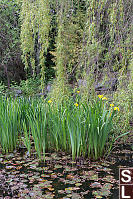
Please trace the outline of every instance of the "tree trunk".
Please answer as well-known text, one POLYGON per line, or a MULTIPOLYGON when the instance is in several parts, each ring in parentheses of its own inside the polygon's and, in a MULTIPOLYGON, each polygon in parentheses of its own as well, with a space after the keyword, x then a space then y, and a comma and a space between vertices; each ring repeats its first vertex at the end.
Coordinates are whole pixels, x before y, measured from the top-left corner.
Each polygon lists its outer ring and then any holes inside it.
POLYGON ((7 67, 4 63, 4 69, 7 77, 8 89, 10 88, 10 81, 8 72, 7 67))

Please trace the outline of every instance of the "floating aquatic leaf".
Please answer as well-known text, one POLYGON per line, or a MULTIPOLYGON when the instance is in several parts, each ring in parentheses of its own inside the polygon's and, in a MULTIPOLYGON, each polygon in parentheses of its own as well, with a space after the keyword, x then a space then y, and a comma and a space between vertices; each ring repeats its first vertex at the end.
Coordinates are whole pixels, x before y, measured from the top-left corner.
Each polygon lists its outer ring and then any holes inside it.
POLYGON ((26 194, 30 192, 30 190, 26 189, 21 191, 26 194))
POLYGON ((79 186, 78 187, 82 185, 81 183, 76 183, 75 186, 79 186))
POLYGON ((66 197, 71 198, 72 196, 72 194, 67 194, 66 197))
POLYGON ((11 188, 12 191, 19 189, 19 186, 17 185, 12 187, 11 188))
POLYGON ((103 188, 106 189, 110 190, 112 188, 113 184, 109 183, 105 183, 107 184, 104 184, 103 188))
POLYGON ((102 186, 100 183, 96 182, 92 183, 90 186, 93 188, 101 188, 102 186))
POLYGON ((59 195, 60 194, 64 194, 66 192, 63 190, 58 190, 59 195))
POLYGON ((101 180, 114 183, 115 181, 114 177, 110 175, 109 175, 105 177, 101 180))
POLYGON ((72 193, 72 199, 81 199, 81 198, 80 194, 76 193, 72 193))
POLYGON ((63 166, 58 164, 54 166, 57 170, 58 169, 63 168, 61 167, 63 166))
POLYGON ((6 169, 14 169, 16 167, 14 166, 6 166, 6 169))
POLYGON ((104 198, 102 196, 98 195, 97 194, 96 199, 99 198, 104 198))
POLYGON ((44 198, 48 199, 52 199, 54 196, 55 195, 50 192, 47 192, 47 195, 46 193, 44 198))
POLYGON ((45 160, 48 161, 52 160, 52 158, 50 157, 45 157, 45 160))
POLYGON ((57 175, 54 173, 52 173, 51 176, 51 178, 55 179, 56 177, 57 179, 57 175))
POLYGON ((110 191, 108 190, 101 189, 97 191, 93 191, 92 194, 98 196, 109 196, 110 195, 110 191))
POLYGON ((84 192, 80 192, 80 194, 84 196, 85 194, 86 196, 89 192, 89 190, 88 190, 84 192))

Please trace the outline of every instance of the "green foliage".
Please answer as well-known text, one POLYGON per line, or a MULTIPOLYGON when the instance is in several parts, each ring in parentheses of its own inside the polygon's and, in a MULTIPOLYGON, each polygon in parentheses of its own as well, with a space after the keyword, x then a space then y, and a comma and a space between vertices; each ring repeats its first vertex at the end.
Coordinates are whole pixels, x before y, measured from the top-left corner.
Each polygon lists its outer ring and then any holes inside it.
POLYGON ((11 98, 0 97, 0 132, 0 142, 2 149, 4 153, 8 153, 9 151, 13 151, 14 148, 16 148, 18 138, 19 130, 18 128, 20 120, 19 115, 20 117, 20 112, 19 105, 17 101, 14 102, 11 98))
POLYGON ((1 82, 0 83, 0 95, 4 95, 5 89, 6 91, 6 86, 1 82))
POLYGON ((19 87, 22 92, 23 96, 34 96, 41 91, 41 80, 38 78, 28 78, 27 80, 23 80, 20 82, 20 86, 19 87))
MULTIPOLYGON (((5 89, 5 91, 1 93, 4 94, 4 93, 8 96, 17 97, 21 96, 26 97, 35 96, 41 92, 41 81, 37 76, 36 78, 30 77, 32 78, 28 78, 27 80, 22 80, 19 85, 16 82, 12 81, 12 83, 10 85, 10 89, 5 89)), ((2 90, 4 89, 4 85, 1 86, 2 90)))
MULTIPOLYGON (((132 33, 131 28, 132 30, 131 15, 131 1, 127 2, 121 0, 117 3, 113 1, 99 1, 93 0, 91 1, 86 1, 86 22, 84 30, 83 45, 81 56, 82 58, 78 66, 80 71, 86 72, 88 76, 89 73, 93 74, 93 80, 98 81, 100 72, 104 77, 104 68, 108 72, 108 76, 115 71, 119 72, 120 69, 125 70, 129 67, 129 64, 132 51, 130 44, 132 39, 132 33), (128 11, 128 17, 126 16, 128 11)), ((84 74, 83 77, 84 79, 84 74)))
POLYGON ((34 101, 32 101, 28 111, 28 114, 26 114, 26 118, 28 122, 28 126, 26 126, 26 122, 24 120, 23 126, 24 124, 24 142, 29 152, 30 152, 31 145, 30 144, 30 135, 34 136, 33 137, 34 143, 35 148, 40 159, 41 159, 41 152, 43 152, 43 156, 45 160, 45 148, 47 148, 46 142, 47 138, 47 134, 46 121, 47 110, 45 106, 43 105, 42 107, 42 103, 38 103, 35 99, 34 101))
POLYGON ((68 92, 68 82, 66 77, 65 62, 65 54, 64 50, 63 35, 64 28, 63 21, 61 13, 58 18, 58 31, 56 41, 56 80, 53 85, 52 92, 51 90, 50 96, 59 102, 60 101, 61 103, 63 99, 64 101, 64 97, 67 96, 68 92))
POLYGON ((66 78, 72 81, 74 77, 78 78, 85 72, 90 71, 90 67, 94 71, 98 71, 105 66, 108 68, 108 72, 113 71, 118 71, 122 68, 128 68, 130 57, 132 50, 130 43, 131 43, 132 36, 131 9, 132 1, 119 0, 117 3, 112 0, 101 0, 97 2, 97 0, 87 1, 82 0, 77 2, 72 0, 61 1, 57 0, 56 2, 49 0, 22 1, 18 0, 13 1, 3 0, 0 5, 1 18, 0 19, 1 25, 0 44, 1 42, 2 63, 6 61, 8 65, 14 58, 21 54, 19 48, 19 33, 21 30, 21 40, 22 58, 25 64, 25 68, 32 68, 30 76, 40 73, 42 74, 42 87, 44 87, 46 72, 46 61, 47 53, 49 46, 51 52, 56 58, 55 64, 57 60, 62 55, 58 55, 57 49, 58 43, 56 47, 53 45, 58 37, 59 30, 62 25, 62 36, 63 52, 64 56, 63 61, 63 66, 66 73, 66 78), (20 20, 21 22, 21 29, 20 31, 19 14, 21 8, 20 20))
POLYGON ((49 1, 37 0, 33 2, 29 1, 24 1, 22 2, 21 15, 21 24, 22 22, 21 29, 21 48, 23 53, 22 56, 23 62, 25 63, 25 67, 27 70, 30 66, 31 67, 33 72, 33 76, 36 76, 37 70, 38 72, 40 67, 41 69, 41 74, 40 72, 41 78, 41 83, 42 91, 44 90, 45 76, 45 55, 47 54, 47 50, 49 45, 49 38, 50 24, 49 5, 49 1), (36 59, 39 60, 37 64, 36 66, 36 59), (35 47, 36 40, 37 42, 36 46, 35 47))
MULTIPOLYGON (((31 140, 33 141, 35 149, 40 159, 41 159, 43 154, 43 158, 45 161, 45 150, 49 150, 54 149, 59 150, 63 150, 66 152, 72 153, 72 158, 74 159, 80 156, 88 156, 89 158, 98 159, 111 150, 112 144, 117 138, 113 131, 113 117, 119 112, 112 107, 103 100, 107 99, 100 96, 98 97, 101 99, 97 99, 89 102, 82 101, 82 98, 77 98, 79 101, 75 103, 72 98, 57 104, 57 102, 51 100, 33 99, 19 98, 14 100, 11 98, 0 97, 0 102, 1 107, 0 114, 0 144, 2 148, 3 152, 7 152, 12 151, 16 148, 19 136, 27 148, 29 153, 31 153, 31 140)), ((118 137, 122 137, 121 133, 118 137)))
POLYGON ((77 79, 82 78, 87 81, 88 89, 87 87, 88 92, 85 91, 84 94, 94 95, 94 83, 99 81, 99 72, 104 76, 105 69, 109 76, 111 76, 113 72, 120 72, 121 69, 125 71, 128 69, 132 50, 130 46, 132 33, 131 32, 132 27, 131 18, 131 0, 127 2, 120 0, 118 2, 102 0, 97 2, 97 0, 87 1, 57 1, 57 2, 37 0, 33 2, 23 1, 21 15, 22 26, 21 33, 21 41, 23 53, 23 59, 27 67, 32 66, 34 75, 34 71, 41 73, 41 77, 42 89, 44 85, 48 71, 46 68, 47 63, 46 58, 49 45, 51 45, 49 53, 55 56, 53 60, 55 64, 56 76, 57 83, 53 86, 57 89, 57 99, 59 98, 58 93, 64 92, 64 88, 68 86, 68 83, 73 83, 77 79), (38 70, 39 66, 36 59, 38 59, 41 66, 41 70, 38 70), (50 25, 50 19, 52 20, 50 25), (45 23, 45 26, 41 25, 45 23))
MULTIPOLYGON (((126 132, 130 127, 132 120, 132 91, 133 87, 131 66, 132 66, 132 7, 132 1, 120 0, 116 2, 112 0, 94 0, 88 1, 64 0, 60 1, 44 0, 27 1, 23 0, 21 1, 17 0, 11 1, 5 0, 0 3, 0 22, 1 26, 0 33, 0 77, 2 81, 8 82, 9 88, 12 80, 11 75, 15 80, 18 73, 17 68, 13 64, 15 59, 19 64, 20 55, 22 54, 22 59, 25 65, 25 68, 29 77, 26 81, 21 81, 20 85, 11 85, 11 89, 19 88, 22 92, 24 96, 33 96, 42 89, 44 91, 46 82, 53 75, 52 64, 54 67, 56 77, 53 83, 53 87, 49 96, 52 100, 53 104, 45 105, 43 110, 43 102, 32 104, 22 101, 22 105, 20 105, 22 122, 21 124, 24 135, 24 143, 30 152, 31 146, 30 139, 32 134, 38 155, 45 151, 43 145, 48 148, 54 142, 53 146, 58 150, 62 149, 68 151, 72 151, 73 158, 82 154, 92 156, 96 159, 104 153, 108 148, 106 144, 109 140, 109 135, 107 131, 107 127, 111 129, 111 125, 112 121, 106 106, 102 107, 102 103, 97 100, 91 103, 95 97, 95 84, 109 77, 116 76, 119 80, 118 88, 114 95, 114 101, 120 108, 121 112, 114 116, 114 123, 120 131, 126 132), (80 87, 80 92, 81 98, 76 97, 77 101, 80 105, 76 108, 73 101, 70 98, 70 84, 74 83, 79 79, 85 80, 85 85, 80 87), (50 135, 44 136, 41 131, 46 131, 45 126, 49 128, 50 135), (44 128, 40 125, 43 119, 45 121, 44 128), (38 118, 36 110, 42 115, 38 118), (41 135, 43 137, 44 143, 40 140, 41 135), (102 143, 101 149, 99 149, 100 143, 102 143), (20 42, 22 53, 19 48, 20 42), (21 21, 21 31, 19 20, 21 21), (54 131, 50 129, 53 126, 54 131), (85 141, 85 146, 82 145, 85 141), (21 13, 19 17, 20 8, 21 13), (89 131, 87 135, 87 128, 89 131)), ((3 145, 5 151, 12 150, 11 143, 8 150, 5 147, 10 142, 4 137, 5 146, 3 145)), ((5 115, 5 119, 9 126, 13 125, 12 129, 15 129, 14 124, 10 124, 7 118, 8 111, 0 114, 5 115)), ((6 131, 7 136, 10 133, 5 129, 6 125, 0 116, 4 126, 2 132, 6 131)), ((2 83, 0 85, 0 92, 3 93, 5 89, 2 83)), ((14 96, 14 90, 9 94, 14 96)), ((14 148, 17 142, 13 141, 14 148)), ((3 106, 8 106, 5 101, 3 106)), ((8 102, 10 107, 12 102, 8 102)))
POLYGON ((105 105, 101 100, 97 100, 92 103, 83 103, 79 102, 79 106, 78 107, 74 107, 68 110, 67 115, 67 126, 70 138, 71 148, 72 152, 72 156, 74 159, 77 155, 77 157, 82 154, 83 154, 84 157, 88 153, 88 157, 92 157, 92 158, 96 159, 100 157, 104 154, 107 149, 105 147, 109 138, 111 129, 112 129, 112 119, 114 115, 114 111, 112 114, 110 108, 109 112, 105 105))
POLYGON ((128 78, 126 74, 121 75, 119 79, 119 83, 118 88, 114 95, 114 102, 117 103, 121 110, 119 114, 119 118, 118 116, 116 121, 115 119, 116 130, 119 132, 121 131, 126 132, 128 130, 132 131, 133 112, 133 106, 132 102, 133 96, 133 71, 132 66, 133 62, 132 59, 130 63, 131 69, 128 73, 128 78))
POLYGON ((7 84, 7 82, 9 87, 10 85, 10 80, 17 80, 17 82, 21 76, 22 78, 22 70, 23 70, 21 61, 20 57, 20 44, 19 35, 20 31, 19 14, 20 5, 17 2, 17 0, 12 1, 4 0, 0 2, 0 22, 1 26, 0 31, 0 78, 3 82, 7 84))

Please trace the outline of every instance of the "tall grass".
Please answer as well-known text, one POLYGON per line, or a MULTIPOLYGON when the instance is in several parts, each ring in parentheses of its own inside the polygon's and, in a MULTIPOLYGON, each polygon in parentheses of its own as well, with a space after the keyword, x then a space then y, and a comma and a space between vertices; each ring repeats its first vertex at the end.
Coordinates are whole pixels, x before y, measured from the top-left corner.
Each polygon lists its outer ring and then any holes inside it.
POLYGON ((31 108, 30 113, 31 114, 27 115, 29 123, 29 131, 32 136, 33 136, 34 144, 36 150, 39 157, 40 159, 41 157, 41 152, 43 152, 44 160, 45 158, 45 154, 46 142, 47 136, 46 121, 46 117, 47 111, 45 106, 40 103, 39 105, 38 103, 36 107, 34 103, 32 105, 31 103, 31 108))
POLYGON ((31 140, 33 140, 35 149, 40 159, 43 157, 45 161, 45 151, 47 150, 54 149, 58 151, 60 150, 72 153, 72 158, 74 159, 77 157, 82 156, 97 159, 102 156, 110 150, 112 146, 112 142, 111 138, 113 138, 113 141, 117 139, 113 133, 113 118, 117 113, 117 111, 101 98, 97 98, 90 102, 86 102, 78 99, 78 103, 75 103, 72 98, 68 100, 61 103, 58 103, 51 100, 35 99, 14 99, 1 97, 0 100, 0 144, 2 148, 3 152, 13 151, 17 145, 18 137, 22 138, 22 140, 30 154, 31 152, 31 140))
POLYGON ((86 112, 86 121, 89 125, 87 129, 87 143, 86 143, 88 146, 88 156, 94 157, 96 159, 102 156, 106 149, 106 145, 108 141, 111 131, 113 123, 112 122, 113 116, 115 112, 114 111, 112 112, 110 107, 109 110, 106 106, 106 103, 98 99, 99 100, 94 101, 87 109, 87 107, 85 108, 86 112))
POLYGON ((23 99, 21 108, 22 112, 21 119, 22 129, 23 141, 29 153, 31 152, 31 138, 33 138, 34 145, 38 155, 41 160, 41 152, 43 152, 43 156, 45 160, 45 148, 48 148, 47 143, 47 133, 46 122, 47 108, 43 101, 39 99, 30 99, 28 100, 24 100, 23 99))
POLYGON ((0 97, 0 144, 4 153, 5 152, 13 151, 16 147, 18 136, 19 129, 18 128, 18 123, 20 115, 20 112, 19 105, 16 100, 15 102, 10 98, 5 99, 5 97, 0 97))
POLYGON ((106 145, 109 140, 110 134, 112 127, 112 121, 115 111, 108 107, 106 103, 99 99, 93 101, 93 103, 87 103, 83 102, 75 103, 71 100, 63 106, 54 106, 53 103, 49 105, 49 111, 48 113, 49 117, 48 121, 49 131, 51 136, 51 140, 54 146, 57 150, 61 149, 62 150, 64 149, 69 152, 71 151, 73 159, 81 155, 91 157, 96 159, 104 154, 107 149, 106 145))
POLYGON ((48 105, 48 133, 49 131, 51 145, 56 148, 57 152, 60 148, 61 149, 66 151, 69 150, 69 145, 67 132, 66 115, 67 108, 65 104, 56 104, 52 103, 48 105))

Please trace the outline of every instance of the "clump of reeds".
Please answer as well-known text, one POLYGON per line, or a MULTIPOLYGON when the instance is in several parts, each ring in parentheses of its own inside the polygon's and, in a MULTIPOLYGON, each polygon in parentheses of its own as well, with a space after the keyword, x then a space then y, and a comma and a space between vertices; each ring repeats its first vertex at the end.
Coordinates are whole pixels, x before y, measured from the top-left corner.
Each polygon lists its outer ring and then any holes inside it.
MULTIPOLYGON (((72 158, 74 159, 77 157, 82 156, 97 159, 101 157, 110 150, 112 146, 111 136, 113 140, 117 139, 114 135, 112 136, 113 122, 113 118, 115 114, 119 111, 119 108, 107 103, 107 98, 100 95, 96 99, 89 101, 82 101, 82 98, 76 98, 79 100, 76 102, 71 98, 70 98, 60 103, 55 102, 51 99, 29 99, 19 98, 14 100, 11 98, 0 97, 0 144, 2 148, 3 152, 7 152, 12 151, 16 148, 19 136, 22 140, 30 154, 31 152, 31 137, 33 140, 35 149, 40 159, 41 159, 43 154, 43 158, 45 161, 45 149, 49 150, 54 148, 56 151, 60 150, 72 153, 72 158)), ((79 90, 76 94, 80 94, 79 90)))

